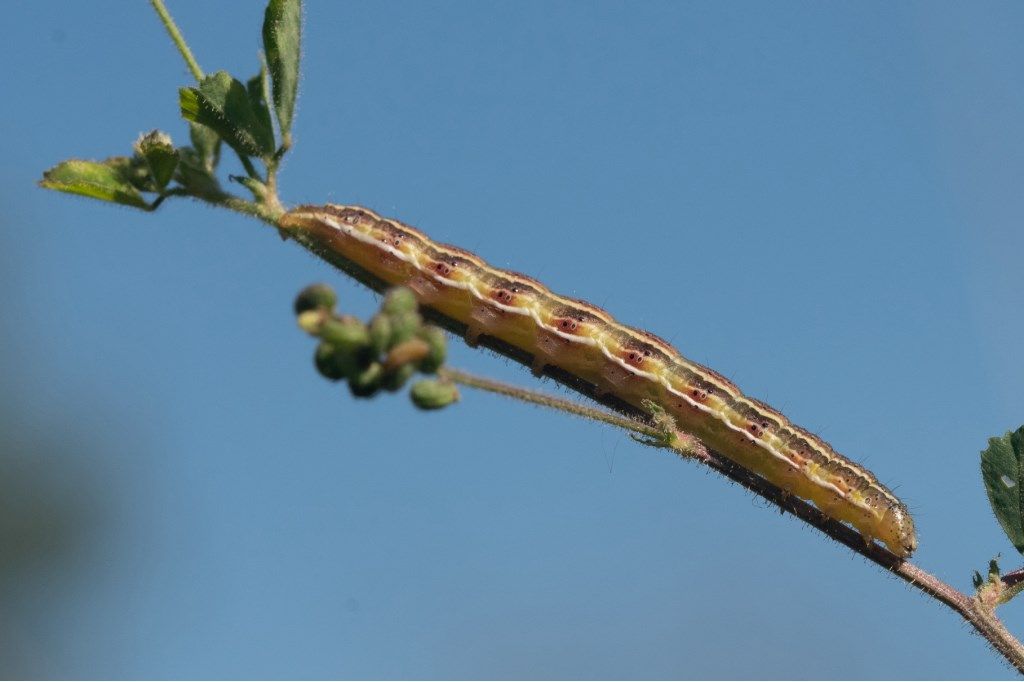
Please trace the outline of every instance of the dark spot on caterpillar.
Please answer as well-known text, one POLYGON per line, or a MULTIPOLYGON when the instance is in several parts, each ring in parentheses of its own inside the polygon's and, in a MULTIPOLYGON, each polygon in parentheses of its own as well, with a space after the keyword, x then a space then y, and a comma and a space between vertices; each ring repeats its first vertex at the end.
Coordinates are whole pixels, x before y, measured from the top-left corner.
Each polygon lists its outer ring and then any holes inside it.
POLYGON ((702 403, 706 401, 708 397, 709 393, 708 391, 700 388, 695 388, 691 390, 691 396, 698 402, 702 403))
POLYGON ((751 422, 748 427, 751 433, 757 437, 761 436, 771 425, 769 421, 761 421, 760 423, 756 422, 751 422))
POLYGON ((510 304, 513 302, 514 298, 513 292, 506 289, 499 289, 492 292, 492 297, 496 300, 504 304, 510 304))
POLYGON ((636 367, 640 367, 643 363, 644 359, 651 356, 651 351, 645 348, 641 350, 632 350, 627 353, 625 359, 627 363, 636 367))
POLYGON ((442 261, 438 261, 434 263, 433 268, 437 273, 445 277, 451 276, 453 270, 452 266, 442 261))
POLYGON ((558 327, 563 331, 573 333, 577 331, 579 324, 576 320, 569 318, 563 318, 558 321, 558 327))
POLYGON ((342 220, 346 223, 352 225, 356 224, 363 215, 363 212, 356 209, 348 209, 342 213, 342 220))

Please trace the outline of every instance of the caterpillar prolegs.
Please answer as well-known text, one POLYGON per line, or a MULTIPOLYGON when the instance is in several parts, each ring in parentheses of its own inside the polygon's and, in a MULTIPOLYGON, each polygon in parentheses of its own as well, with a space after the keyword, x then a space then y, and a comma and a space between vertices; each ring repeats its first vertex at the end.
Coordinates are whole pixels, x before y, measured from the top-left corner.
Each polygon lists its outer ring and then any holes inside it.
POLYGON ((681 356, 670 344, 647 332, 619 324, 608 313, 588 303, 552 293, 540 283, 524 275, 491 267, 476 255, 432 240, 417 230, 356 206, 300 206, 282 215, 278 226, 314 250, 342 259, 387 284, 411 287, 422 304, 466 325, 466 340, 471 344, 485 334, 531 356, 535 374, 550 365, 582 379, 639 410, 650 399, 674 418, 679 427, 701 439, 707 446, 793 495, 809 500, 830 517, 853 525, 868 542, 880 540, 898 557, 908 557, 918 546, 913 521, 905 505, 868 470, 837 453, 824 440, 794 425, 774 409, 748 397, 722 376, 681 356))

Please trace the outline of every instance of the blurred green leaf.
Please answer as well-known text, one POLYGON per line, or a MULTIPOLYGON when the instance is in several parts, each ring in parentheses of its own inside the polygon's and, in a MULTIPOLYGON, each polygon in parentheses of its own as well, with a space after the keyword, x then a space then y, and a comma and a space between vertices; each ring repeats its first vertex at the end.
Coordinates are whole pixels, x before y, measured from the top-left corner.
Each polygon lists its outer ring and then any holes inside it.
POLYGON ((150 205, 133 184, 131 173, 131 159, 127 157, 112 157, 101 162, 81 160, 69 160, 61 163, 45 172, 40 183, 42 187, 143 209, 150 210, 150 205))
POLYGON ((168 135, 160 131, 155 130, 145 135, 141 136, 135 144, 135 150, 144 160, 148 169, 148 174, 155 186, 155 190, 162 191, 171 180, 178 165, 178 153, 168 135))
POLYGON ((199 87, 188 87, 179 89, 179 103, 182 115, 185 119, 211 128, 226 142, 241 154, 249 156, 268 157, 274 153, 273 130, 262 121, 252 107, 247 89, 237 80, 224 71, 219 71, 204 78, 199 87))
POLYGON ((301 34, 301 0, 270 0, 266 8, 263 27, 263 41, 273 85, 273 98, 275 110, 285 146, 290 146, 290 133, 294 115, 294 109, 297 92, 299 73, 301 34))
POLYGON ((221 138, 213 129, 207 126, 190 122, 190 139, 194 150, 199 158, 200 167, 210 173, 214 171, 219 163, 221 138))
POLYGON ((1001 437, 990 439, 988 448, 981 453, 981 467, 984 483, 993 512, 1010 541, 1020 553, 1024 553, 1024 478, 1022 474, 1022 453, 1024 453, 1024 426, 1015 431, 1009 432, 1001 437))

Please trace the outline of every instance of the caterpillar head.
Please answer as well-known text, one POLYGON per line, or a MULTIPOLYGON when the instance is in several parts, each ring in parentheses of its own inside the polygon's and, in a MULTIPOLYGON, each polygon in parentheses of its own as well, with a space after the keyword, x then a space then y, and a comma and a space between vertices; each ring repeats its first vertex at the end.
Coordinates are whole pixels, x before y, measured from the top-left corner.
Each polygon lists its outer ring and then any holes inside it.
POLYGON ((917 548, 918 544, 914 522, 909 512, 903 504, 892 505, 889 511, 889 516, 892 522, 892 532, 890 536, 880 538, 887 546, 892 553, 902 558, 908 558, 917 548))

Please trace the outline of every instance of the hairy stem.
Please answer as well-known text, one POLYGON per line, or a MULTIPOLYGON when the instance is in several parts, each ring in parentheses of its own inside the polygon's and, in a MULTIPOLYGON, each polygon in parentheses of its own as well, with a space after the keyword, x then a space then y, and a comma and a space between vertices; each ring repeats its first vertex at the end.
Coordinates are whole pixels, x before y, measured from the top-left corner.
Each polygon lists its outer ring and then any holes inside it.
POLYGON ((590 407, 573 401, 474 375, 454 368, 444 367, 437 372, 440 376, 459 384, 513 398, 522 401, 558 410, 611 425, 655 438, 663 434, 662 430, 628 416, 622 415, 602 409, 590 407))
POLYGON ((272 226, 277 227, 277 220, 286 211, 274 195, 270 200, 258 203, 221 191, 195 193, 184 188, 174 188, 164 193, 158 201, 162 202, 167 196, 187 196, 258 219, 272 226))
POLYGON ((149 0, 153 7, 196 81, 198 82, 205 78, 203 72, 170 14, 164 4, 163 0, 149 0))
MULTIPOLYGON (((1024 675, 1024 646, 1008 631, 995 614, 993 605, 986 604, 979 597, 970 597, 908 561, 898 557, 876 543, 867 544, 857 530, 828 516, 816 507, 743 468, 715 451, 693 447, 693 438, 680 433, 678 438, 666 438, 665 428, 648 424, 649 416, 636 408, 598 390, 596 386, 560 368, 548 365, 542 373, 571 389, 608 407, 617 414, 577 404, 571 401, 477 376, 451 368, 445 368, 438 374, 457 383, 617 426, 652 439, 646 442, 675 450, 689 459, 695 459, 792 515, 945 605, 961 616, 1019 672, 1024 675)), ((325 252, 299 234, 291 234, 302 246, 371 289, 381 292, 389 288, 388 283, 335 253, 325 252)), ((482 335, 478 344, 528 367, 532 364, 532 356, 493 337, 482 335)), ((273 225, 274 210, 237 199, 212 202, 218 205, 258 217, 273 225)), ((459 336, 465 336, 466 325, 428 306, 421 309, 427 319, 459 336)))
MULTIPOLYGON (((947 606, 967 620, 1018 672, 1024 673, 1024 647, 1005 627, 994 613, 994 608, 977 597, 969 597, 908 561, 899 559, 878 545, 867 545, 858 533, 826 516, 808 503, 791 496, 736 466, 718 453, 704 450, 697 459, 786 511, 791 513, 947 606)), ((664 429, 639 420, 636 416, 621 415, 536 391, 477 376, 457 369, 445 367, 439 371, 439 375, 456 383, 616 426, 655 439, 647 442, 669 448, 688 458, 695 454, 691 439, 666 440, 664 429)))
POLYGON ((222 194, 212 199, 205 197, 199 197, 216 205, 257 218, 273 226, 277 225, 277 220, 284 211, 281 207, 274 208, 263 203, 251 202, 229 194, 222 194))

